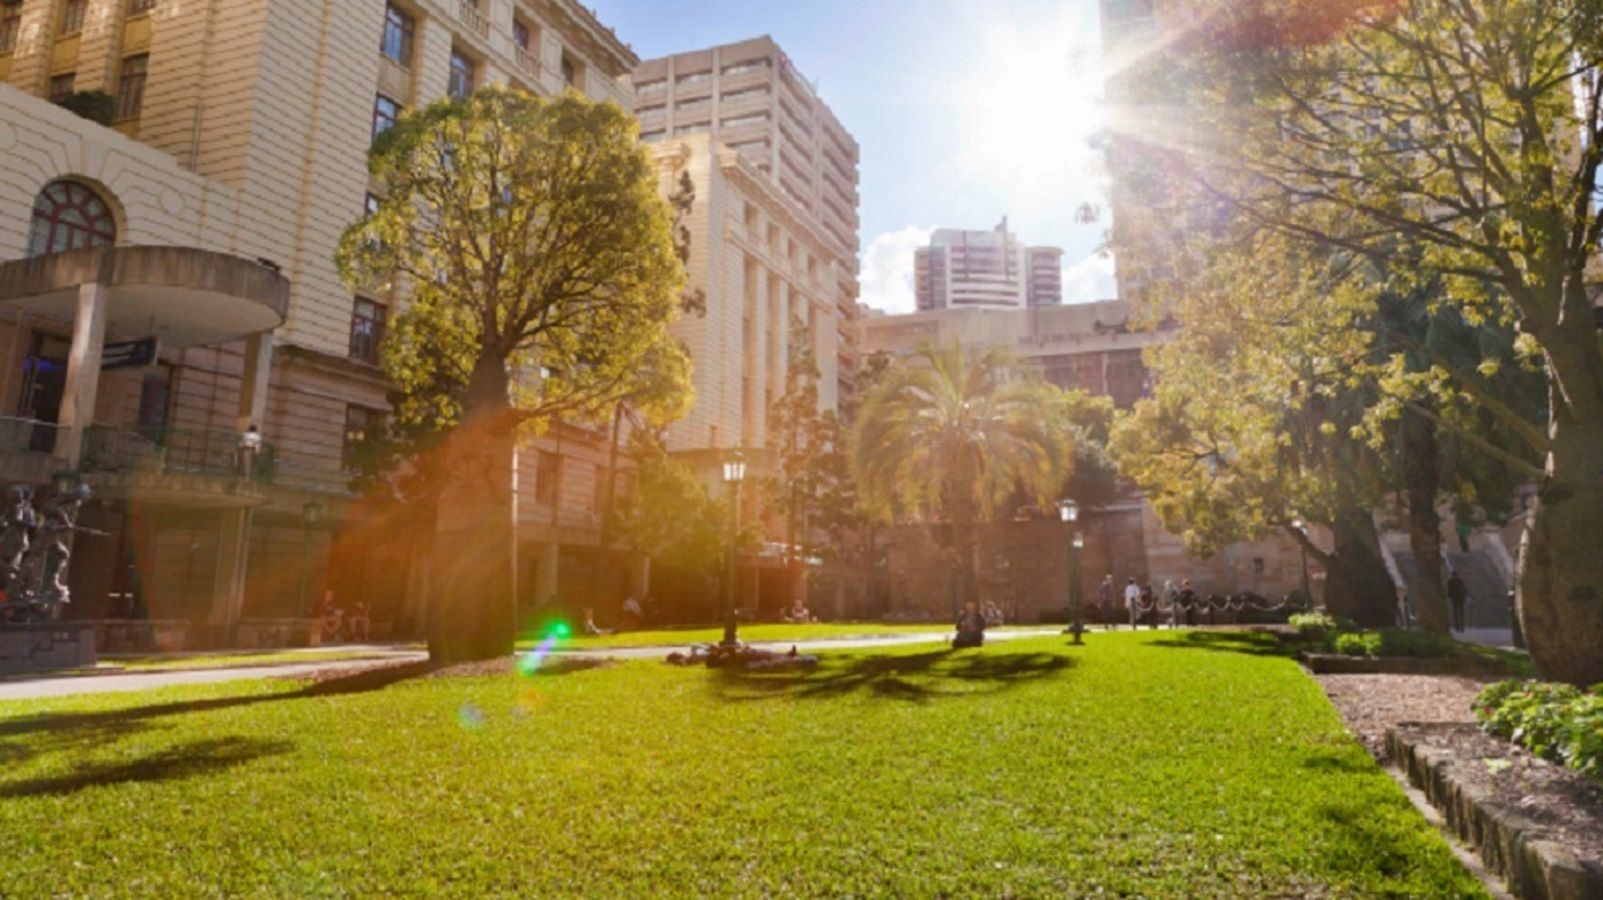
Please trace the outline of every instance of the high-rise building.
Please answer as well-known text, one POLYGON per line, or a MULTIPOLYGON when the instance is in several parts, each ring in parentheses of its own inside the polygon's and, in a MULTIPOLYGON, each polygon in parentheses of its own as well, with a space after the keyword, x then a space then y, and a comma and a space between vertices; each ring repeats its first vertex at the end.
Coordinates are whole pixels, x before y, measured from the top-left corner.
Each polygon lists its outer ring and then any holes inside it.
MULTIPOLYGON (((634 53, 575 0, 0 0, 0 407, 0 479, 39 483, 61 468, 73 470, 96 491, 84 522, 108 534, 76 545, 70 617, 102 620, 136 615, 146 622, 128 631, 182 644, 205 629, 241 642, 306 640, 307 613, 327 589, 343 607, 367 602, 380 629, 418 615, 400 602, 418 571, 404 536, 386 530, 351 491, 353 454, 388 414, 388 389, 376 352, 401 293, 352 292, 333 266, 338 237, 373 200, 365 156, 373 139, 407 109, 493 81, 548 95, 569 88, 631 108, 634 53), (51 98, 86 110, 102 99, 90 92, 112 95, 109 125, 76 115, 51 98), (253 425, 260 449, 248 449, 243 437, 253 425)), ((598 540, 598 490, 608 461, 599 434, 562 425, 521 452, 519 526, 527 595, 554 596, 560 559, 581 559, 598 540)))
POLYGON ((1008 229, 1005 217, 992 231, 937 229, 932 235, 928 246, 915 250, 915 290, 918 310, 963 309, 1016 309, 1062 303, 1061 249, 1053 247, 1026 247, 1008 229))
POLYGON ((689 268, 690 284, 706 293, 706 317, 684 319, 676 326, 689 347, 695 368, 698 406, 669 432, 675 451, 766 445, 766 410, 784 389, 786 335, 792 320, 810 328, 821 376, 820 403, 833 409, 840 381, 856 368, 858 197, 858 145, 779 46, 767 36, 641 62, 633 72, 641 134, 669 173, 689 172, 696 194, 689 268))

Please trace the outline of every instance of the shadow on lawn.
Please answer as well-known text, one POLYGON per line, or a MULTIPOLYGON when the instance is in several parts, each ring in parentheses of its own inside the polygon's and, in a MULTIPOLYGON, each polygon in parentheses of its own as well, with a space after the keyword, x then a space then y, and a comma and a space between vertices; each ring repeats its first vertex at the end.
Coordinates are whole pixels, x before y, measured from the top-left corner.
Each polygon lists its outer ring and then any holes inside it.
POLYGON ((1008 689, 1027 681, 1049 677, 1070 668, 1076 661, 1071 657, 1049 653, 966 651, 941 650, 916 654, 827 657, 813 670, 757 670, 719 669, 711 685, 721 700, 744 701, 783 697, 826 699, 861 693, 880 698, 920 702, 947 697, 969 696, 1008 689))
POLYGON ((1229 631, 1186 631, 1182 635, 1150 641, 1148 645, 1156 647, 1239 653, 1258 656, 1289 657, 1294 656, 1294 649, 1278 640, 1272 633, 1250 631, 1233 630, 1229 631))
POLYGON ((235 737, 201 740, 170 748, 131 761, 83 764, 62 775, 26 779, 16 782, 0 784, 0 798, 70 794, 88 787, 136 782, 168 781, 219 772, 258 758, 285 752, 293 746, 287 742, 235 737))

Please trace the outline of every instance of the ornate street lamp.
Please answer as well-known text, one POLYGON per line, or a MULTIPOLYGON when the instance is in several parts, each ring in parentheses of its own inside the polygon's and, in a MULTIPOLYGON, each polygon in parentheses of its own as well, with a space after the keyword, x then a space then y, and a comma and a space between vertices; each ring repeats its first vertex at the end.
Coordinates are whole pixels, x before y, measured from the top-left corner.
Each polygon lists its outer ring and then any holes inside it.
POLYGON ((739 535, 740 497, 741 486, 745 478, 746 466, 744 456, 738 451, 734 451, 724 458, 722 465, 722 477, 731 492, 732 503, 731 527, 726 574, 726 617, 723 641, 724 646, 734 648, 738 643, 737 631, 738 625, 736 606, 737 545, 739 535))
MULTIPOLYGON (((1084 628, 1081 594, 1080 559, 1084 543, 1083 535, 1077 528, 1071 528, 1069 563, 1069 592, 1071 612, 1071 624, 1065 631, 1072 634, 1076 645, 1082 643, 1084 628)), ((1065 499, 1058 502, 1057 506, 1061 523, 1075 527, 1079 517, 1078 504, 1072 499, 1065 499)))
POLYGON ((1301 559, 1301 578, 1303 599, 1307 603, 1309 611, 1313 609, 1314 605, 1312 596, 1308 563, 1306 542, 1308 538, 1309 530, 1307 524, 1300 516, 1292 520, 1291 526, 1301 533, 1303 540, 1298 542, 1301 559))

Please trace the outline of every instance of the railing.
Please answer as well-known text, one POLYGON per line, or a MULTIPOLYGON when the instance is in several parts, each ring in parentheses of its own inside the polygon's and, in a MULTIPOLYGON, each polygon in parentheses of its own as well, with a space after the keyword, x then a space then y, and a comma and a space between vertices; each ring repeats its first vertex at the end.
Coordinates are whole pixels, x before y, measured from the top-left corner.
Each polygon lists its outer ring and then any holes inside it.
POLYGON ((480 10, 476 0, 459 0, 458 13, 461 20, 471 29, 481 37, 487 39, 489 35, 489 23, 480 10))
POLYGON ((513 51, 514 59, 519 68, 532 78, 539 78, 540 68, 537 58, 529 50, 515 47, 513 51))
POLYGON ((265 444, 253 451, 242 447, 239 435, 231 432, 95 425, 86 429, 81 467, 86 471, 125 473, 141 470, 173 474, 191 474, 230 477, 247 477, 254 481, 271 482, 274 474, 273 447, 265 444))
POLYGON ((61 426, 38 420, 15 417, 0 417, 0 454, 34 453, 47 455, 53 453, 57 434, 61 426))

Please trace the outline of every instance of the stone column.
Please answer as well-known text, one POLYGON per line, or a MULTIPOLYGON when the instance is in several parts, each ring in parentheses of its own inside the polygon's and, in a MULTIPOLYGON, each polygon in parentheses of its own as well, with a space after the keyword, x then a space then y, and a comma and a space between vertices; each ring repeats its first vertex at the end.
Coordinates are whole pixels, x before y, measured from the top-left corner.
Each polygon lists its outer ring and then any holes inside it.
POLYGON ((537 547, 535 582, 535 601, 538 606, 544 606, 556 600, 558 590, 559 554, 559 544, 555 541, 539 543, 537 547))
POLYGON ((237 431, 242 434, 253 424, 260 431, 264 430, 270 371, 273 353, 274 332, 270 330, 251 335, 246 339, 245 352, 238 405, 237 420, 237 431))
POLYGON ((63 397, 60 407, 54 454, 67 469, 76 470, 81 460, 85 433, 94 416, 105 332, 106 305, 109 293, 102 283, 80 285, 66 372, 63 397))
POLYGON ((253 516, 251 507, 223 510, 220 519, 217 551, 208 620, 218 644, 233 645, 243 606, 250 529, 253 516))

